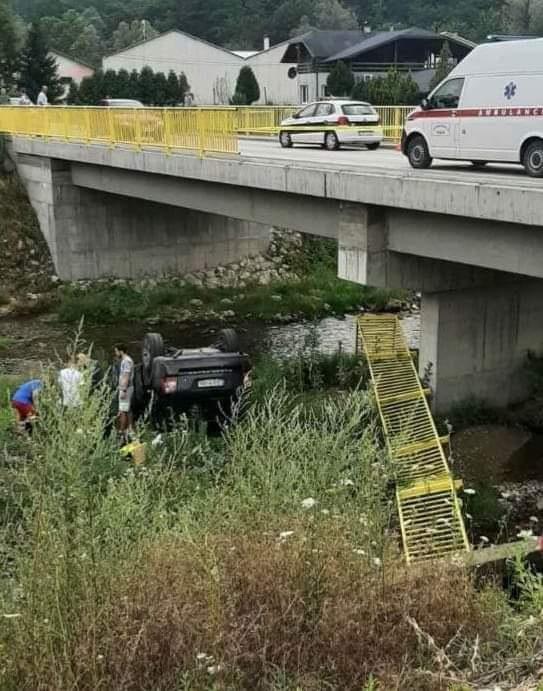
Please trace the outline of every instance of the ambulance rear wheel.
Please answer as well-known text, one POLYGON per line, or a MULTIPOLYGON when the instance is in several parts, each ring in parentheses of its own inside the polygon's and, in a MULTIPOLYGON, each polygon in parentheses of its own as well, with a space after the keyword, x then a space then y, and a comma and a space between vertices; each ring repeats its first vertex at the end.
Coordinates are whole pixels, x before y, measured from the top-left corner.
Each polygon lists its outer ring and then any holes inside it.
POLYGON ((418 135, 409 140, 407 146, 407 156, 410 164, 413 168, 420 169, 425 169, 430 167, 432 163, 432 158, 430 155, 426 141, 422 136, 418 135))
POLYGON ((524 149, 522 157, 522 163, 528 175, 535 177, 543 177, 543 140, 534 140, 524 149))

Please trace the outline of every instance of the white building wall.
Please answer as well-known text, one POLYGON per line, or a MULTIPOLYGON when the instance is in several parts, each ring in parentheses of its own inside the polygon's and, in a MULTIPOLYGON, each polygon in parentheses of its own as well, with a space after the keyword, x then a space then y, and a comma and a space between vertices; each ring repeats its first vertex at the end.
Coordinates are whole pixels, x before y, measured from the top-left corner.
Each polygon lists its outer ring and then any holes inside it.
POLYGON ((94 74, 94 70, 88 66, 80 63, 64 55, 62 55, 54 51, 49 51, 56 61, 59 77, 62 79, 71 79, 78 84, 80 84, 83 78, 92 76, 94 74))
POLYGON ((260 87, 261 97, 257 104, 291 105, 300 103, 300 94, 298 82, 298 77, 291 79, 288 75, 289 69, 297 66, 292 64, 282 64, 281 60, 289 43, 281 43, 246 59, 246 63, 254 72, 260 87))
POLYGON ((124 69, 131 71, 135 69, 139 71, 145 66, 151 67, 154 71, 167 73, 173 69, 177 74, 184 71, 195 99, 195 105, 227 104, 229 97, 233 94, 240 69, 246 63, 243 59, 227 51, 180 32, 172 31, 105 58, 103 62, 104 70, 111 69, 115 70, 124 69))

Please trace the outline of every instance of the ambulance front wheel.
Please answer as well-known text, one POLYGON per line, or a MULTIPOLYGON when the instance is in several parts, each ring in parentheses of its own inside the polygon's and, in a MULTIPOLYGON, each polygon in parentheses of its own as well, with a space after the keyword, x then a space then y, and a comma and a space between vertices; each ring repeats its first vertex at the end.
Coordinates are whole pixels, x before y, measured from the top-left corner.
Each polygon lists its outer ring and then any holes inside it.
POLYGON ((529 143, 524 149, 522 155, 522 163, 528 175, 534 177, 543 177, 543 140, 538 139, 529 143))
POLYGON ((411 166, 416 169, 425 169, 430 167, 432 163, 432 158, 430 155, 426 141, 421 135, 416 135, 409 140, 407 144, 407 156, 411 166))

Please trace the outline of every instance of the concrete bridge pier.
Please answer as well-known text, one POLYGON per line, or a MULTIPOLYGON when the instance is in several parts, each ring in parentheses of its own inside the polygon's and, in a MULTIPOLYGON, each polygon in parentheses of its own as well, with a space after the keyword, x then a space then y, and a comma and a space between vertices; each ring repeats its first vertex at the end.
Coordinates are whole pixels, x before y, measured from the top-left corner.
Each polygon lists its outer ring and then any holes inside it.
POLYGON ((41 229, 48 244, 57 273, 62 280, 96 279, 102 277, 136 278, 146 276, 184 273, 234 262, 267 249, 270 237, 270 226, 180 207, 80 187, 73 183, 70 162, 37 156, 19 154, 16 159, 17 170, 37 214, 41 229))
MULTIPOLYGON (((391 245, 398 247, 401 240, 401 217, 396 210, 392 221, 385 208, 348 204, 341 207, 338 234, 338 273, 341 278, 376 287, 416 290, 422 292, 421 341, 419 356, 419 374, 427 376, 433 391, 433 407, 436 412, 445 412, 453 405, 471 396, 486 400, 490 405, 503 406, 522 400, 529 391, 529 377, 524 367, 528 351, 543 352, 543 279, 526 277, 515 273, 484 268, 476 264, 481 258, 474 253, 471 257, 473 265, 420 256, 421 251, 436 252, 430 242, 427 249, 419 247, 417 255, 390 250, 391 245)), ((436 236, 440 231, 439 221, 436 217, 434 228, 436 236)), ((406 243, 407 250, 413 245, 406 243)))

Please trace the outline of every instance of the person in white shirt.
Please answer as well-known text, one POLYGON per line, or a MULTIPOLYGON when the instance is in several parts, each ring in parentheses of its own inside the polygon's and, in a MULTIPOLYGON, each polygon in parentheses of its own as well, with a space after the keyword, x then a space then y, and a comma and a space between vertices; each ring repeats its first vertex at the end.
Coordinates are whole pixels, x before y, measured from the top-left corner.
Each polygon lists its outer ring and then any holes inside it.
POLYGON ((46 86, 42 86, 42 88, 38 96, 37 101, 37 105, 40 106, 47 106, 48 104, 48 96, 47 98, 48 87, 46 86))
POLYGON ((119 422, 119 430, 124 437, 127 437, 131 429, 132 421, 131 407, 134 390, 134 362, 127 352, 127 347, 123 344, 117 344, 114 349, 115 355, 119 363, 118 400, 119 422))
POLYGON ((81 394, 80 389, 82 382, 82 374, 77 368, 73 356, 68 361, 63 369, 59 371, 58 381, 62 394, 62 399, 63 405, 67 408, 76 408, 81 406, 81 394))

